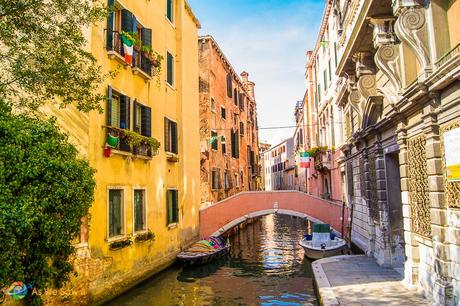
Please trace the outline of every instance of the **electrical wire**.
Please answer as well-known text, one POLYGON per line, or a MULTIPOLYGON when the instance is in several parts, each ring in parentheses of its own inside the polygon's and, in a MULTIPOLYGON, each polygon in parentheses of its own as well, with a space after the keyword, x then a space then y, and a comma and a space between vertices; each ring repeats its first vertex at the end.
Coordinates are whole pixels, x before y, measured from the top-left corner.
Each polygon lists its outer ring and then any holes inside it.
MULTIPOLYGON (((300 126, 295 125, 297 126, 282 126, 264 127, 259 127, 258 130, 270 130, 283 129, 287 129, 296 128, 300 126)), ((310 127, 315 127, 320 125, 322 125, 318 123, 316 124, 301 125, 301 127, 305 127, 303 128, 310 127)), ((219 131, 228 130, 232 130, 232 128, 213 128, 210 130, 219 131)), ((332 122, 332 124, 344 124, 344 122, 332 122)))

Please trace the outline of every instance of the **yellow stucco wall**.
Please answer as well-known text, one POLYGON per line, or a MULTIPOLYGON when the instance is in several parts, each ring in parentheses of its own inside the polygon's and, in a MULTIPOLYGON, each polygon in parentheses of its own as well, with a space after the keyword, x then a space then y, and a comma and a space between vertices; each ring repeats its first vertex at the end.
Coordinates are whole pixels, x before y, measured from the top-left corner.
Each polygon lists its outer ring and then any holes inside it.
POLYGON ((166 58, 166 50, 175 56, 174 88, 166 84, 166 60, 163 60, 159 87, 155 77, 147 83, 141 76, 133 74, 131 67, 123 67, 118 60, 109 58, 106 48, 105 35, 106 21, 94 25, 89 31, 88 41, 92 52, 105 72, 118 69, 116 77, 101 84, 100 91, 105 93, 109 85, 115 90, 152 108, 152 136, 161 142, 159 154, 148 160, 115 154, 108 158, 104 156, 106 113, 92 112, 85 115, 71 108, 64 111, 51 109, 65 131, 69 133, 72 142, 78 145, 81 153, 97 171, 95 175, 97 185, 93 204, 90 210, 90 218, 88 246, 87 258, 80 260, 77 270, 80 274, 75 283, 85 283, 77 289, 91 302, 105 301, 163 268, 173 261, 179 251, 198 238, 199 206, 200 198, 198 84, 198 23, 187 9, 185 0, 174 0, 174 24, 170 23, 166 16, 166 0, 117 0, 118 4, 131 11, 143 26, 152 29, 152 48, 166 58), (146 189, 147 215, 147 228, 155 234, 155 240, 137 243, 116 251, 109 250, 108 232, 107 191, 109 186, 123 187, 125 198, 125 232, 127 237, 133 235, 133 189, 139 187, 146 189), (178 149, 179 163, 168 162, 164 147, 164 116, 178 122, 178 149), (167 227, 166 192, 169 187, 179 190, 179 221, 176 227, 167 227))
POLYGON ((454 1, 448 9, 447 13, 450 32, 450 41, 451 49, 459 44, 460 44, 460 31, 458 30, 460 27, 460 1, 456 0, 458 1, 454 1))

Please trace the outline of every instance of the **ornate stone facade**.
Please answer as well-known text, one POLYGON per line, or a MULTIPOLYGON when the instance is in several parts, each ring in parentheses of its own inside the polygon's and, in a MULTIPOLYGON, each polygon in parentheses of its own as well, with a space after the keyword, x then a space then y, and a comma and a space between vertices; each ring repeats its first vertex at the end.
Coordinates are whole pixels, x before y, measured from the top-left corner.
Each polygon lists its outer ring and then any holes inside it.
MULTIPOLYGON (((418 286, 435 305, 460 305, 460 266, 460 223, 460 182, 448 181, 446 175, 444 133, 460 126, 460 36, 458 30, 460 19, 460 1, 397 0, 393 1, 367 0, 328 0, 327 5, 333 8, 332 21, 333 27, 322 27, 320 35, 337 31, 338 63, 335 74, 347 84, 336 96, 344 123, 343 134, 345 142, 340 148, 343 152, 346 178, 343 179, 346 202, 350 205, 350 217, 352 221, 351 239, 354 243, 383 266, 404 267, 405 284, 418 286)), ((320 90, 321 78, 316 78, 312 88, 320 90)))

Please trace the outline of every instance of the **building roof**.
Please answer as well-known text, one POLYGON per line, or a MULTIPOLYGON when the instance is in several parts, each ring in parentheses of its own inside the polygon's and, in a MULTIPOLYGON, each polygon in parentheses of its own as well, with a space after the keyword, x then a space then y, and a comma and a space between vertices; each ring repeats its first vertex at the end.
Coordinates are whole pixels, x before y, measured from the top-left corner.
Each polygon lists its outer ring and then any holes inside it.
POLYGON ((316 60, 316 55, 321 45, 321 42, 324 34, 327 28, 328 23, 332 5, 332 0, 326 0, 326 4, 321 24, 320 29, 315 46, 314 50, 313 51, 310 55, 309 63, 313 64, 316 60))
POLYGON ((200 28, 201 30, 201 25, 198 19, 194 13, 190 5, 187 0, 185 0, 185 8, 187 12, 192 19, 195 24, 199 30, 200 28))
MULTIPOLYGON (((243 83, 239 75, 238 75, 233 67, 230 62, 225 55, 219 45, 213 37, 213 36, 209 35, 205 35, 203 36, 199 36, 199 41, 210 41, 212 45, 224 63, 230 71, 234 79, 240 86, 245 92, 248 98, 253 102, 255 102, 254 100, 248 92, 243 83)), ((248 75, 247 71, 243 71, 240 75, 248 75)), ((253 82, 249 81, 247 82, 250 83, 254 84, 253 82)))

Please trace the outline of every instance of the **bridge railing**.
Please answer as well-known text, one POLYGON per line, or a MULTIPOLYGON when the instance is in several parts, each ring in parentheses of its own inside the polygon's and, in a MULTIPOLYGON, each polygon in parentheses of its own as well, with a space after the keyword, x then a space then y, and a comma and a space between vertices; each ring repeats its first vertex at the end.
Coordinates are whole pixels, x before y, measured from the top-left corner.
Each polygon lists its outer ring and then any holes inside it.
POLYGON ((221 233, 238 224, 250 218, 273 213, 277 213, 293 215, 310 219, 314 222, 321 222, 330 224, 335 231, 348 237, 348 209, 340 203, 328 201, 299 191, 262 191, 260 192, 243 192, 223 200, 200 210, 200 234, 202 237, 217 233, 221 233))

